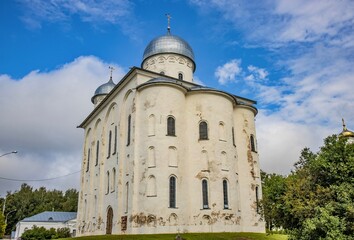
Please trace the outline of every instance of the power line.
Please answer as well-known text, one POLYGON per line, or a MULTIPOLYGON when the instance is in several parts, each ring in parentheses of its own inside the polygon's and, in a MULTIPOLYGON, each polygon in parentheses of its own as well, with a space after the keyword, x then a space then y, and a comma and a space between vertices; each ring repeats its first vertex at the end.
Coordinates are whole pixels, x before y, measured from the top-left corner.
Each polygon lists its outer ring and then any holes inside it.
POLYGON ((73 172, 66 175, 54 177, 53 178, 41 179, 17 179, 2 177, 0 177, 0 179, 9 181, 26 182, 35 182, 46 181, 53 180, 69 176, 80 172, 81 171, 75 171, 77 172, 73 172))

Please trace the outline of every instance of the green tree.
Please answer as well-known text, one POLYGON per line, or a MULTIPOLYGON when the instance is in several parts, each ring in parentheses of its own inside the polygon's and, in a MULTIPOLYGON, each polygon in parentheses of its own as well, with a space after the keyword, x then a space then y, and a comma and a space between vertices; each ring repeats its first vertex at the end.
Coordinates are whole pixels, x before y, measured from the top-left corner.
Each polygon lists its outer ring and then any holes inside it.
POLYGON ((8 223, 6 229, 6 233, 10 234, 13 229, 14 231, 17 222, 23 219, 45 211, 77 211, 78 194, 77 190, 73 189, 69 189, 64 193, 58 190, 48 190, 44 187, 40 187, 39 189, 34 189, 27 184, 22 184, 20 190, 13 193, 8 192, 7 197, 5 214, 11 211, 17 209, 14 213, 10 214, 8 218, 8 223))
POLYGON ((5 223, 5 218, 1 210, 0 215, 0 238, 2 238, 5 233, 6 224, 5 223))
POLYGON ((335 135, 326 138, 323 145, 318 153, 314 154, 307 149, 303 149, 299 162, 295 164, 295 170, 286 180, 286 191, 283 197, 284 203, 284 214, 289 219, 283 219, 289 224, 284 227, 289 229, 293 229, 293 234, 291 239, 305 239, 309 240, 322 239, 353 239, 354 233, 354 144, 347 143, 345 138, 339 138, 335 135))
POLYGON ((262 186, 263 197, 262 200, 262 208, 264 217, 266 222, 266 226, 268 230, 272 230, 274 227, 279 228, 284 225, 283 221, 284 217, 283 210, 283 199, 282 199, 286 189, 285 178, 284 176, 275 174, 268 174, 262 171, 261 170, 262 186))

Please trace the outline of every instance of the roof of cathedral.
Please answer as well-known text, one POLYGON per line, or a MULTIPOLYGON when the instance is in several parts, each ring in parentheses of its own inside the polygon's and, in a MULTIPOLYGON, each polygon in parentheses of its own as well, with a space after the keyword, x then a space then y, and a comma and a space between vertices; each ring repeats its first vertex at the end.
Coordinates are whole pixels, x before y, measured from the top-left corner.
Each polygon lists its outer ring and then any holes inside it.
POLYGON ((338 135, 341 137, 354 137, 354 132, 351 131, 347 129, 346 125, 345 124, 344 119, 342 119, 343 124, 343 128, 342 132, 338 135))
POLYGON ((93 103, 93 98, 100 95, 106 95, 117 85, 115 84, 114 83, 112 79, 112 78, 111 76, 108 82, 103 84, 97 88, 94 94, 94 95, 91 100, 93 103))
MULTIPOLYGON (((118 88, 122 84, 129 79, 129 75, 130 76, 138 73, 137 72, 145 72, 159 77, 151 79, 144 83, 140 84, 137 88, 147 85, 151 84, 164 83, 168 83, 177 85, 184 88, 188 91, 210 91, 223 93, 228 95, 234 99, 237 105, 242 105, 250 107, 254 109, 257 114, 257 108, 253 105, 257 103, 257 102, 253 100, 242 97, 223 91, 208 87, 204 86, 191 82, 181 80, 167 76, 148 70, 136 67, 132 67, 123 77, 113 88, 118 88)), ((81 124, 76 127, 80 128, 84 128, 86 124, 99 108, 99 105, 102 105, 108 99, 106 98, 97 106, 93 110, 85 119, 81 124)), ((112 88, 108 94, 113 94, 112 88)), ((94 96, 93 98, 90 100, 93 100, 94 96)))
POLYGON ((175 84, 186 89, 188 91, 209 91, 222 93, 227 95, 233 98, 237 105, 245 105, 249 106, 253 108, 257 111, 257 109, 251 105, 256 103, 255 101, 237 96, 228 92, 209 87, 196 84, 195 83, 191 84, 190 82, 186 82, 181 80, 172 78, 165 76, 161 76, 156 78, 151 79, 145 83, 142 84, 137 87, 138 88, 142 86, 143 86, 155 83, 170 83, 175 84))
POLYGON ((76 218, 77 217, 77 213, 75 212, 58 212, 50 211, 47 211, 40 213, 30 217, 23 219, 22 222, 65 222, 76 218))
POLYGON ((194 55, 193 51, 191 47, 186 41, 179 37, 175 35, 172 35, 168 33, 168 34, 154 38, 147 46, 145 49, 143 56, 143 62, 149 57, 157 54, 166 53, 174 53, 182 55, 186 57, 187 57, 194 62, 194 55))

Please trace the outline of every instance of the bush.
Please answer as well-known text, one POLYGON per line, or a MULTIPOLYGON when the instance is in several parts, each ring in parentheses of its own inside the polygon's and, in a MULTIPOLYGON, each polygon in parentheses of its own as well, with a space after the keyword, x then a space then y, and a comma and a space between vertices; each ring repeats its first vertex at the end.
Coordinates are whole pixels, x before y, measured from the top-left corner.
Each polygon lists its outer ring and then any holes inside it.
POLYGON ((61 228, 57 229, 57 230, 53 228, 49 229, 49 230, 43 227, 39 227, 35 226, 30 230, 28 230, 23 233, 21 237, 22 240, 37 240, 54 239, 70 237, 70 229, 68 228, 61 228))

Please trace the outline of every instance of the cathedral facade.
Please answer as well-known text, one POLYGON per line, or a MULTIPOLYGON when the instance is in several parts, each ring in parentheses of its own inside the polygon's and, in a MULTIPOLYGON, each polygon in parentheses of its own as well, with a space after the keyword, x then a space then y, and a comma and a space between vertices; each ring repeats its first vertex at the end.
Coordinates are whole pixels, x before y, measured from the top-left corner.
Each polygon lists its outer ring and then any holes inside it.
POLYGON ((262 197, 259 161, 256 142, 255 119, 257 112, 255 101, 194 83, 193 76, 196 67, 193 50, 186 41, 168 31, 166 35, 155 38, 146 47, 140 67, 134 67, 115 85, 111 77, 108 82, 98 87, 92 99, 95 108, 80 125, 85 131, 78 213, 78 235, 131 234, 198 232, 265 232, 264 223, 260 215, 259 202, 262 197))

